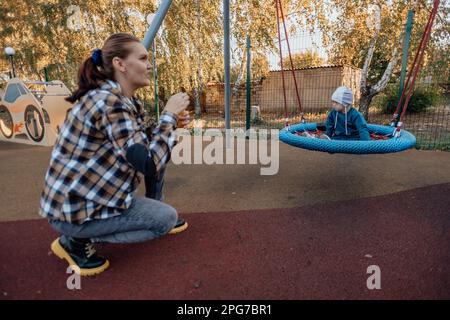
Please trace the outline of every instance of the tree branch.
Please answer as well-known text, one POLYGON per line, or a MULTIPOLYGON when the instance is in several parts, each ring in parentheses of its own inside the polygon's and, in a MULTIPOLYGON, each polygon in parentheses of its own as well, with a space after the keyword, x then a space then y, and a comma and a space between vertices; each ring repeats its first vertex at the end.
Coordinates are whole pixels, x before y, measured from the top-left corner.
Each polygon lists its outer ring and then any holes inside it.
POLYGON ((367 80, 369 69, 373 56, 375 48, 375 45, 379 34, 377 31, 370 43, 368 52, 365 61, 361 76, 361 80, 360 85, 361 92, 365 92, 367 85, 367 80))
POLYGON ((381 29, 381 15, 380 17, 381 12, 380 8, 377 4, 375 7, 376 12, 374 12, 375 20, 375 31, 374 35, 371 40, 369 46, 369 48, 365 61, 361 76, 360 89, 362 93, 366 91, 367 85, 367 79, 370 66, 373 56, 375 50, 375 46, 381 29))
POLYGON ((393 56, 388 65, 381 79, 375 85, 371 86, 370 90, 370 94, 373 95, 377 94, 382 91, 384 90, 387 85, 395 67, 397 63, 399 55, 398 52, 400 51, 396 48, 395 47, 393 54, 393 56))
POLYGON ((396 66, 400 56, 400 52, 399 47, 401 45, 403 37, 403 32, 398 39, 398 43, 394 48, 392 53, 392 57, 381 78, 378 82, 370 88, 370 94, 373 95, 377 94, 385 89, 389 81, 395 67, 396 66))
POLYGON ((246 51, 242 50, 242 56, 240 64, 239 70, 236 81, 235 81, 233 89, 233 95, 237 95, 239 88, 239 87, 244 76, 244 68, 246 60, 245 56, 245 52, 246 51))

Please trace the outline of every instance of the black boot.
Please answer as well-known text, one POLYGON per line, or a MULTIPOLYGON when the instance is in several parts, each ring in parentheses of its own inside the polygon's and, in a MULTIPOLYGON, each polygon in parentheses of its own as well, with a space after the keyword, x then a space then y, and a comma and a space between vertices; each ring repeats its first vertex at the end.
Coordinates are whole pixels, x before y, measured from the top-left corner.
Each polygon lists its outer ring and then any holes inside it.
POLYGON ((184 219, 180 218, 178 218, 175 226, 169 232, 169 234, 176 234, 181 232, 187 229, 188 225, 188 224, 184 219))
POLYGON ((100 273, 107 269, 109 265, 109 261, 102 257, 98 256, 89 239, 72 238, 64 235, 54 241, 51 246, 53 253, 60 258, 66 260, 75 272, 79 272, 81 276, 88 276, 100 273))

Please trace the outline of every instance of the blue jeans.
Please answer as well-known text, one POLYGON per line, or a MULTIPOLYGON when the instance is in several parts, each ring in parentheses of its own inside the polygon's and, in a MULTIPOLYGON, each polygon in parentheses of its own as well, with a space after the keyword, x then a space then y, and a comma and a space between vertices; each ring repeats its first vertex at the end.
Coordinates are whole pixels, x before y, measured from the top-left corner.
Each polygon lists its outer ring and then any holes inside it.
POLYGON ((163 190, 164 186, 164 180, 165 172, 166 168, 162 168, 164 169, 161 169, 158 175, 146 176, 144 177, 145 183, 145 197, 153 199, 160 201, 164 200, 163 190))
POLYGON ((149 177, 145 176, 146 197, 134 197, 131 206, 122 213, 121 215, 105 219, 89 221, 79 225, 57 220, 49 220, 51 226, 60 233, 70 237, 81 238, 90 238, 92 242, 99 243, 132 243, 148 241, 166 234, 175 226, 177 219, 177 213, 174 208, 162 202, 163 196, 164 178, 165 170, 162 170, 158 176, 149 177))

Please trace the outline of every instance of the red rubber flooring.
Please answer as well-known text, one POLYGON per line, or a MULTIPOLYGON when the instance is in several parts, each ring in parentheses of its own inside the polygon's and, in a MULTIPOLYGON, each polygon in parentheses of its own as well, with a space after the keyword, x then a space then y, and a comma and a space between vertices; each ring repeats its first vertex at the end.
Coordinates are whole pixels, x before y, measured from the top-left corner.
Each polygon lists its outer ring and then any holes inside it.
POLYGON ((99 250, 110 259, 111 268, 95 278, 81 278, 81 290, 68 290, 66 286, 66 263, 50 254, 49 245, 56 235, 43 219, 0 223, 0 299, 216 299, 446 299, 450 299, 450 184, 442 184, 379 197, 322 204, 316 206, 288 209, 198 214, 181 214, 190 222, 190 228, 182 234, 164 237, 147 243, 130 245, 106 245, 99 250), (378 265, 381 270, 381 290, 368 290, 366 285, 368 265, 378 265))

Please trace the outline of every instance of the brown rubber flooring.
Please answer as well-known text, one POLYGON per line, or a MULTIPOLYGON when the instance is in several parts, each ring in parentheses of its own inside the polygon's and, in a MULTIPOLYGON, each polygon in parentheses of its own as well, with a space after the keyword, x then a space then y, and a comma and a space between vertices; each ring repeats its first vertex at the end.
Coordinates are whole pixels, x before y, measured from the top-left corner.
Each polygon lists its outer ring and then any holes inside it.
POLYGON ((179 235, 167 236, 147 243, 130 245, 105 245, 98 250, 110 259, 111 268, 94 278, 81 278, 82 290, 71 291, 66 288, 66 263, 53 256, 48 247, 57 234, 36 214, 39 196, 51 149, 0 143, 0 244, 0 299, 128 299, 437 299, 450 299, 450 153, 410 151, 397 154, 369 156, 333 155, 311 152, 280 145, 280 173, 275 176, 259 176, 259 166, 242 166, 171 165, 167 174, 166 199, 190 224, 189 229, 179 235), (381 268, 381 290, 367 290, 367 268, 372 264, 381 268))

